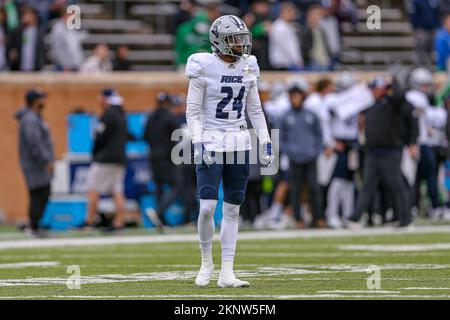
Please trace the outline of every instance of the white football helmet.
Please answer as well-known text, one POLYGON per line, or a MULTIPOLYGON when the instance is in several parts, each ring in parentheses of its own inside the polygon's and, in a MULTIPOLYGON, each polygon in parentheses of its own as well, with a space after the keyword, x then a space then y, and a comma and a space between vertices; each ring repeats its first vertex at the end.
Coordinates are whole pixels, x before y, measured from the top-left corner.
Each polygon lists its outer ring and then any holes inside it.
POLYGON ((427 69, 421 67, 413 70, 410 75, 409 80, 409 81, 411 88, 420 90, 423 86, 431 86, 432 84, 432 76, 431 72, 427 69))
POLYGON ((337 92, 340 92, 350 88, 351 87, 356 84, 356 80, 351 73, 345 71, 338 74, 335 81, 336 89, 337 92))
POLYGON ((238 58, 248 55, 250 55, 252 46, 252 35, 243 21, 239 17, 232 15, 225 15, 216 19, 212 24, 209 33, 210 42, 213 51, 226 55, 229 55, 238 58))

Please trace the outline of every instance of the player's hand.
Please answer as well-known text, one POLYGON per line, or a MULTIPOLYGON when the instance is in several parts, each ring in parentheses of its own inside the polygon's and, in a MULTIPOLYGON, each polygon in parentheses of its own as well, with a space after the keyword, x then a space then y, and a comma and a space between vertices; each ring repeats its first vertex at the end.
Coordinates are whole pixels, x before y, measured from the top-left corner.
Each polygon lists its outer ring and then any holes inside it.
POLYGON ((331 156, 333 153, 333 148, 331 147, 326 147, 324 151, 324 153, 327 158, 331 156))
POLYGON ((417 145, 413 144, 415 145, 410 145, 408 148, 410 155, 413 159, 417 160, 419 155, 419 151, 417 145))
POLYGON ((194 146, 194 156, 193 154, 194 160, 194 164, 202 164, 203 162, 208 166, 209 166, 214 163, 214 160, 211 154, 211 152, 205 149, 202 143, 195 143, 194 146))
POLYGON ((275 157, 274 157, 272 149, 272 143, 270 142, 265 142, 261 147, 261 153, 260 158, 261 164, 266 165, 264 166, 270 167, 275 157))
POLYGON ((52 174, 53 174, 54 170, 54 164, 53 162, 49 162, 46 167, 47 171, 52 174))

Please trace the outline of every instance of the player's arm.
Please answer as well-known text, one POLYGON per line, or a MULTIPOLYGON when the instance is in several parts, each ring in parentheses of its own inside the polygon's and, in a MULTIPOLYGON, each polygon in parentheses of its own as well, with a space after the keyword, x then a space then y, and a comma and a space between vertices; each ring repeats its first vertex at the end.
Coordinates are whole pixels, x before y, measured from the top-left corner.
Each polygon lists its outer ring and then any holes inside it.
POLYGON ((202 141, 203 129, 202 131, 201 113, 203 102, 206 86, 206 81, 200 77, 190 78, 187 100, 186 118, 188 129, 194 148, 194 163, 197 164, 204 162, 209 166, 213 161, 213 160, 209 151, 204 150, 202 141))
POLYGON ((247 96, 247 110, 248 116, 252 125, 255 130, 260 142, 261 148, 262 146, 263 156, 261 160, 267 164, 270 165, 273 160, 272 148, 272 144, 270 138, 264 113, 263 112, 259 95, 257 87, 256 80, 251 86, 249 92, 247 96))
POLYGON ((256 83, 254 83, 250 88, 249 92, 247 96, 247 108, 248 116, 254 129, 255 129, 261 144, 270 142, 270 138, 264 113, 263 112, 259 95, 256 83))
POLYGON ((201 113, 205 90, 206 88, 206 82, 200 77, 190 78, 187 100, 186 119, 189 132, 193 144, 202 143, 202 132, 201 113))

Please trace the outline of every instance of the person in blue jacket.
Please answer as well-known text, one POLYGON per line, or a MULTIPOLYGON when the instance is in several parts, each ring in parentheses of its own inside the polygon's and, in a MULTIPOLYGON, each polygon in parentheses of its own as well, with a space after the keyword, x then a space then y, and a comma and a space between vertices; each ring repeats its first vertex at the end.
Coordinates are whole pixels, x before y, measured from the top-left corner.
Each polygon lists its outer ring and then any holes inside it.
POLYGON ((447 61, 450 54, 450 13, 446 13, 446 14, 443 18, 443 22, 442 27, 437 33, 435 39, 434 44, 436 56, 436 67, 438 71, 447 71, 447 61))

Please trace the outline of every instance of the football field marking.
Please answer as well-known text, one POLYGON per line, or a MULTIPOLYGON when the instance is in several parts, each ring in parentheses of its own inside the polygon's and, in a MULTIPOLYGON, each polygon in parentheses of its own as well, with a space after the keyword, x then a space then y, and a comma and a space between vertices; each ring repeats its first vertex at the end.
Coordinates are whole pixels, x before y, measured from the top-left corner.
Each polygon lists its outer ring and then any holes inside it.
MULTIPOLYGON (((299 264, 282 264, 277 265, 257 267, 255 270, 236 270, 236 274, 240 277, 251 279, 270 280, 274 277, 285 276, 295 276, 311 274, 328 274, 330 275, 338 273, 366 273, 368 265, 360 264, 315 265, 299 264)), ((84 275, 79 277, 80 284, 95 284, 137 282, 164 281, 193 281, 198 272, 197 268, 196 270, 161 271, 144 273, 84 275)), ((31 278, 0 279, 0 287, 36 286, 53 285, 65 285, 67 281, 67 277, 39 277, 31 278)), ((383 270, 404 270, 408 269, 421 270, 444 269, 450 269, 450 265, 426 264, 386 264, 378 266, 383 270)), ((213 274, 214 279, 218 278, 219 271, 216 270, 213 274)), ((289 278, 284 280, 290 280, 289 278)))
POLYGON ((406 287, 404 288, 400 288, 403 290, 431 290, 429 291, 438 290, 449 290, 450 292, 450 288, 445 288, 439 287, 435 288, 431 287, 406 287))
POLYGON ((400 291, 394 291, 376 290, 326 290, 322 291, 316 291, 320 294, 335 293, 361 293, 378 294, 400 294, 400 291))
MULTIPOLYGON (((198 238, 197 234, 170 234, 168 235, 129 236, 94 237, 78 238, 29 239, 25 240, 16 240, 0 241, 0 249, 29 248, 73 247, 81 246, 118 245, 134 244, 157 243, 190 242, 197 242, 198 238)), ((373 235, 425 234, 427 233, 450 233, 450 225, 445 226, 423 226, 417 227, 413 230, 401 230, 391 227, 364 229, 356 231, 346 230, 297 230, 240 232, 239 236, 239 240, 258 240, 277 239, 316 238, 366 236, 373 235)), ((220 235, 216 233, 214 239, 219 241, 220 235)))
POLYGON ((342 245, 338 247, 340 250, 359 251, 364 251, 387 252, 400 252, 419 251, 442 250, 450 250, 450 243, 435 243, 431 244, 394 244, 372 245, 342 245))
POLYGON ((35 261, 33 262, 26 262, 8 263, 4 263, 0 264, 0 269, 16 269, 32 267, 53 267, 58 266, 61 264, 59 262, 53 261, 35 261))

